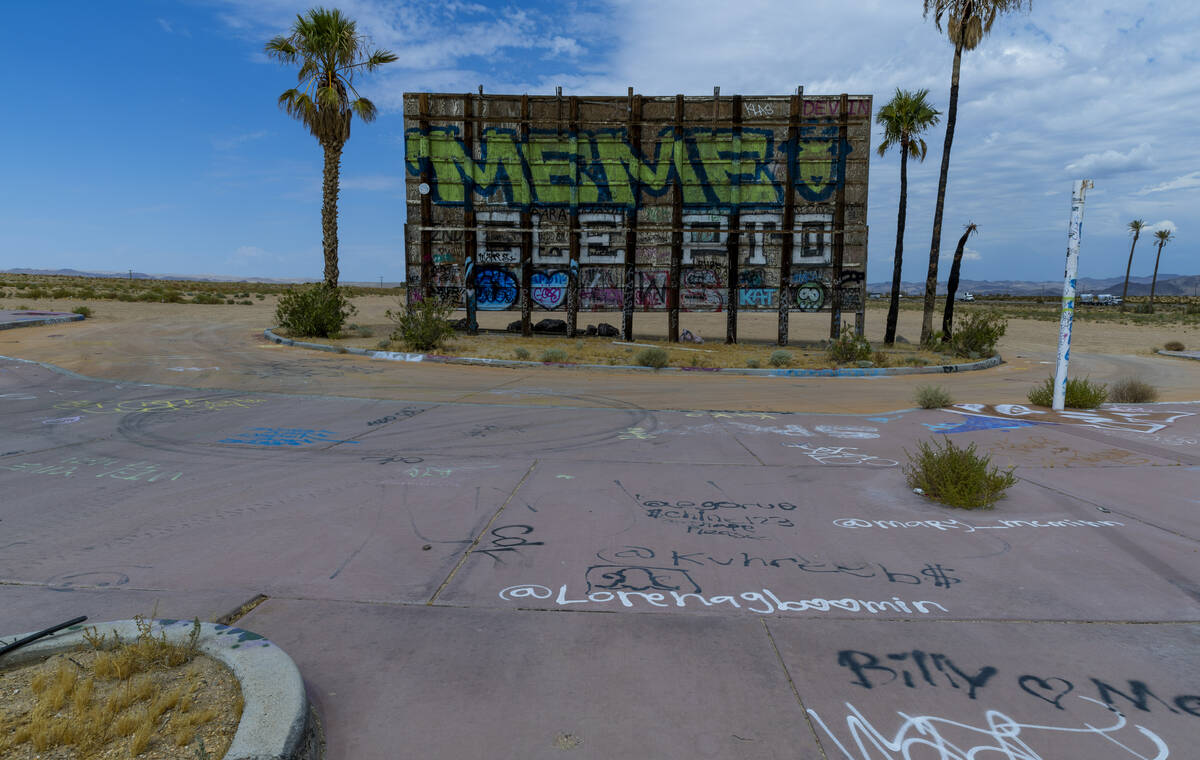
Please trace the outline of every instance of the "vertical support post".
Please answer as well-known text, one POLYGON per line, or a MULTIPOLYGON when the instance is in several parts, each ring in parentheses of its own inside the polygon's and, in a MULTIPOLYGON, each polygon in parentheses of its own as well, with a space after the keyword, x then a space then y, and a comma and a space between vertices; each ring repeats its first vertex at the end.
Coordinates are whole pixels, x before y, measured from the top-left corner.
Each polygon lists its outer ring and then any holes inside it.
POLYGON ((463 241, 464 257, 463 281, 465 292, 465 306, 467 314, 467 332, 471 335, 478 335, 477 308, 477 295, 475 279, 475 260, 477 248, 477 231, 474 204, 474 157, 474 141, 476 129, 473 98, 469 93, 463 96, 463 139, 467 154, 472 158, 472 175, 471 180, 464 189, 463 241))
POLYGON ((848 95, 844 93, 840 97, 838 137, 836 153, 834 229, 833 234, 833 264, 831 278, 831 309, 830 338, 836 340, 841 335, 842 297, 841 283, 845 244, 846 148, 848 132, 847 114, 848 108, 848 95))
MULTIPOLYGON (((428 147, 429 124, 428 119, 429 105, 427 93, 419 93, 418 98, 418 125, 422 140, 426 142, 424 154, 427 158, 422 164, 420 179, 420 242, 421 264, 421 287, 422 299, 432 296, 432 273, 433 265, 432 242, 432 204, 431 187, 432 179, 430 168, 432 159, 428 147)), ((412 297, 410 292, 410 302, 412 297)))
MULTIPOLYGON (((524 337, 532 337, 531 313, 532 299, 531 295, 532 261, 532 222, 529 207, 525 206, 520 213, 520 292, 521 314, 521 332, 524 337)), ((519 143, 523 150, 528 150, 530 127, 529 99, 527 93, 521 96, 521 106, 519 132, 519 143)))
MULTIPOLYGON (((631 182, 633 205, 627 216, 627 225, 624 273, 623 316, 621 335, 624 341, 633 341, 633 318, 635 285, 637 276, 638 220, 640 209, 640 187, 638 178, 634 177, 631 182)), ((631 145, 636 152, 641 150, 642 99, 640 95, 635 95, 631 86, 628 91, 629 102, 628 107, 629 114, 628 137, 631 145)))
POLYGON ((579 162, 578 158, 579 104, 577 96, 572 96, 569 101, 569 135, 571 171, 570 202, 568 221, 569 268, 568 273, 568 324, 567 333, 568 337, 574 337, 577 332, 577 319, 580 306, 580 271, 579 260, 580 256, 579 219, 579 162))
MULTIPOLYGON (((682 216, 684 191, 680 174, 676 171, 672 215, 672 242, 668 289, 668 342, 679 342, 679 321, 683 240, 683 227, 682 216)), ((683 129, 684 107, 684 95, 676 94, 673 130, 673 154, 675 162, 681 160, 679 151, 685 150, 683 129)))
POLYGON ((1094 186, 1090 180, 1076 180, 1073 188, 1065 271, 1057 362, 1052 404, 1052 408, 1057 411, 1063 411, 1065 404, 1065 396, 1076 293, 1078 260, 1086 190, 1094 186))
POLYGON ((779 271, 778 300, 778 345, 783 346, 788 344, 789 315, 791 303, 791 268, 794 249, 795 233, 795 172, 798 155, 799 123, 802 112, 803 86, 799 86, 795 95, 790 98, 788 126, 786 141, 786 154, 784 210, 782 223, 781 256, 779 271))
MULTIPOLYGON (((733 156, 730 173, 732 185, 730 189, 731 207, 728 217, 727 254, 727 327, 726 344, 736 344, 740 289, 739 285, 740 249, 741 226, 740 221, 741 181, 742 95, 734 95, 732 99, 732 152, 733 156)), ((714 121, 719 107, 719 98, 714 93, 714 121)), ((716 138, 714 129, 714 142, 716 138)))

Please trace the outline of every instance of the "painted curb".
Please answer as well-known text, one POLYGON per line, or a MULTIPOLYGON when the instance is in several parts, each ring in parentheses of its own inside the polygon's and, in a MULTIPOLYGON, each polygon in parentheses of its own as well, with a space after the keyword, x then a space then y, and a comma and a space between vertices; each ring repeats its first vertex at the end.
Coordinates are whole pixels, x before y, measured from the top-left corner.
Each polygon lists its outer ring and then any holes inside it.
POLYGON ((0 330, 64 323, 76 321, 81 321, 85 319, 84 315, 80 314, 70 314, 64 313, 58 316, 54 316, 33 320, 24 320, 9 322, 0 322, 0 330))
POLYGON ((1164 349, 1160 349, 1156 353, 1166 356, 1189 359, 1196 360, 1200 360, 1200 352, 1194 351, 1169 351, 1164 349))
POLYGON ((340 347, 294 340, 277 335, 272 328, 264 329, 264 337, 274 343, 336 353, 360 355, 379 360, 475 365, 515 368, 546 367, 608 371, 677 372, 713 373, 765 377, 879 377, 897 375, 932 374, 950 374, 987 369, 1002 364, 1004 359, 998 354, 989 358, 964 364, 871 368, 805 369, 772 369, 668 367, 660 369, 631 365, 602 365, 559 363, 464 357, 455 357, 414 353, 392 352, 351 347, 340 347))
MULTIPOLYGON (((292 659, 276 645, 259 635, 239 628, 202 622, 199 647, 202 652, 228 666, 240 683, 244 704, 242 717, 224 760, 318 760, 319 742, 311 741, 310 733, 317 729, 310 719, 309 705, 302 678, 292 659)), ((82 631, 92 625, 78 625, 25 646, 5 656, 0 663, 5 668, 32 664, 55 654, 72 651, 86 643, 82 631)), ((170 641, 181 642, 186 640, 193 626, 192 620, 153 620, 155 636, 162 630, 170 641)), ((105 635, 118 634, 127 641, 135 639, 138 634, 135 620, 124 620, 94 624, 97 630, 105 635)))

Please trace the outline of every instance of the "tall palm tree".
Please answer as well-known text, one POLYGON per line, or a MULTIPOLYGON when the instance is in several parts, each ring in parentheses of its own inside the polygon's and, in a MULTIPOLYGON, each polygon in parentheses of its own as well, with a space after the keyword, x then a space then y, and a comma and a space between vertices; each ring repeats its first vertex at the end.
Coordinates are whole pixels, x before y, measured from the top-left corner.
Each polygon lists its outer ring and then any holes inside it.
POLYGON ((954 305, 960 275, 961 263, 969 236, 978 232, 978 226, 970 221, 964 228, 964 232, 958 242, 948 280, 946 300, 943 318, 943 342, 948 342, 951 336, 954 305))
POLYGON ((950 156, 956 122, 962 52, 973 50, 989 32, 998 15, 1027 6, 1032 8, 1032 0, 923 0, 925 17, 933 13, 936 26, 941 32, 943 17, 947 20, 946 30, 954 49, 950 95, 938 190, 936 202, 923 312, 921 342, 927 343, 932 335, 932 322, 935 303, 942 220, 950 156))
POLYGON ((1162 229, 1155 232, 1155 237, 1158 242, 1158 247, 1154 271, 1152 281, 1152 285, 1150 297, 1150 311, 1153 312, 1154 300, 1156 287, 1157 275, 1162 248, 1173 239, 1172 234, 1169 230, 1162 229))
POLYGON ((1122 295, 1122 301, 1120 307, 1120 311, 1124 312, 1126 308, 1125 301, 1127 293, 1133 255, 1140 233, 1146 226, 1144 220, 1136 219, 1128 223, 1128 228, 1133 234, 1133 240, 1129 257, 1127 264, 1127 268, 1122 295))
POLYGON ((894 98, 880 109, 876 121, 884 127, 883 139, 877 149, 880 156, 884 156, 889 149, 898 145, 900 149, 900 193, 891 296, 888 313, 884 342, 889 345, 894 344, 898 317, 898 304, 901 281, 903 242, 906 219, 907 193, 907 161, 910 156, 923 163, 929 147, 919 135, 938 123, 940 112, 932 108, 926 99, 929 93, 928 89, 905 91, 897 88, 894 98))
POLYGON ((325 285, 336 289, 339 275, 338 262, 337 213, 341 152, 350 135, 351 116, 356 115, 364 122, 374 121, 377 114, 376 106, 358 93, 352 82, 359 71, 372 71, 381 65, 397 60, 397 55, 385 50, 368 51, 369 40, 357 32, 356 23, 338 10, 316 7, 297 17, 289 35, 275 37, 265 45, 266 55, 288 64, 300 63, 298 75, 299 87, 286 90, 278 99, 279 106, 303 124, 324 148, 322 224, 325 285))

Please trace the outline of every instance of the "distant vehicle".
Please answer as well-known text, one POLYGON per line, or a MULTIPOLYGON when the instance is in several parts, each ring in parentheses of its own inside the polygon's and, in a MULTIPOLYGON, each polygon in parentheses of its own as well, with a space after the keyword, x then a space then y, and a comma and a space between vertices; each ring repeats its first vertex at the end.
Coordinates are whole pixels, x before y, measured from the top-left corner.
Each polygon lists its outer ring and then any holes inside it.
POLYGON ((1077 300, 1082 304, 1094 304, 1098 303, 1095 294, 1089 293, 1084 293, 1079 295, 1077 300))
POLYGON ((1112 294, 1099 294, 1097 297, 1099 304, 1110 305, 1119 305, 1123 302, 1121 296, 1116 296, 1112 294))
POLYGON ((869 294, 869 298, 872 299, 880 299, 882 298, 882 294, 873 292, 869 294))
POLYGON ((973 302, 975 299, 974 295, 970 292, 964 292, 956 295, 956 300, 962 302, 973 302))

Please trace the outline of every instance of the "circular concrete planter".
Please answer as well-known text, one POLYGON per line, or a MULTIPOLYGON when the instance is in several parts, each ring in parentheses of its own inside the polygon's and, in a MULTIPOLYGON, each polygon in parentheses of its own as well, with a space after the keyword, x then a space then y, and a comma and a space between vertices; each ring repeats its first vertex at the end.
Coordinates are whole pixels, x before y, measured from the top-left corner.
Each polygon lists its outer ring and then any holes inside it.
MULTIPOLYGON (((302 679, 292 659, 274 644, 258 634, 238 628, 202 622, 199 646, 202 653, 227 665, 240 683, 244 703, 243 714, 224 760, 318 760, 321 754, 316 722, 312 719, 302 679)), ((0 658, 0 668, 11 668, 36 663, 58 653, 69 652, 86 643, 81 631, 90 625, 78 625, 20 648, 0 658)), ((162 631, 170 641, 185 642, 194 624, 186 620, 154 620, 154 635, 162 631)), ((111 636, 115 633, 125 640, 134 640, 139 633, 134 620, 125 620, 93 624, 98 632, 111 636)), ((4 640, 15 640, 29 634, 21 634, 4 640)))

